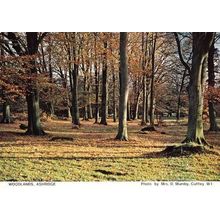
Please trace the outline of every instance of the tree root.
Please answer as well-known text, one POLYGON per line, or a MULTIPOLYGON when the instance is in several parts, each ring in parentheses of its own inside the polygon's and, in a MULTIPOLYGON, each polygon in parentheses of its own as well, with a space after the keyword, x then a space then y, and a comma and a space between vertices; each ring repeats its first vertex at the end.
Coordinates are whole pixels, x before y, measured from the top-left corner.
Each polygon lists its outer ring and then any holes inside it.
POLYGON ((181 143, 184 144, 194 145, 198 145, 206 147, 213 148, 213 146, 206 141, 205 138, 197 138, 196 141, 188 138, 187 136, 181 143))
POLYGON ((45 131, 41 129, 40 131, 36 132, 35 132, 28 130, 24 133, 27 135, 39 136, 43 136, 47 134, 46 133, 45 131))
POLYGON ((195 143, 190 142, 192 143, 184 143, 179 145, 175 145, 167 146, 166 149, 161 152, 163 154, 167 156, 185 156, 193 154, 199 154, 212 152, 203 145, 200 145, 194 142, 195 143))
POLYGON ((198 153, 203 153, 212 152, 208 149, 214 147, 208 143, 205 139, 204 137, 197 137, 196 139, 192 139, 188 137, 186 137, 182 142, 181 144, 177 145, 167 146, 167 148, 161 152, 165 154, 168 156, 175 156, 188 155, 198 153))
POLYGON ((80 125, 77 125, 73 124, 72 127, 72 129, 79 129, 80 127, 80 125))
POLYGON ((108 125, 107 122, 101 122, 98 124, 102 125, 106 125, 107 126, 108 125))
POLYGON ((120 135, 118 134, 115 138, 115 140, 124 141, 128 141, 128 138, 126 136, 122 135, 120 135))

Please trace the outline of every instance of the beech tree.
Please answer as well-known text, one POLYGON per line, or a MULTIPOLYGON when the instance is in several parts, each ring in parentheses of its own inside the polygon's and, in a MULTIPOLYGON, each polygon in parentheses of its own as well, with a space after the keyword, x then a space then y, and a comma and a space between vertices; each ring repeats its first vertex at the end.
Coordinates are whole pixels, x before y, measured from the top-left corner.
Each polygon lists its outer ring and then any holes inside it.
POLYGON ((193 39, 193 43, 192 54, 193 52, 192 61, 192 68, 190 72, 189 93, 189 106, 188 121, 187 132, 186 137, 183 142, 183 145, 177 146, 172 146, 167 148, 166 151, 170 151, 175 153, 179 152, 181 153, 185 151, 190 151, 197 152, 203 151, 208 144, 205 139, 204 135, 203 124, 203 109, 204 89, 206 73, 206 65, 209 51, 213 43, 215 34, 214 32, 196 32, 192 34, 193 39))
POLYGON ((40 120, 39 98, 39 94, 38 87, 36 80, 37 75, 36 60, 35 56, 37 55, 39 43, 38 33, 36 32, 28 32, 26 33, 27 45, 27 54, 31 57, 32 57, 30 61, 30 71, 29 69, 30 79, 27 88, 27 95, 26 95, 28 111, 28 129, 26 133, 30 135, 41 135, 45 134, 45 133, 42 128, 40 120))
POLYGON ((125 32, 121 32, 120 35, 120 70, 119 74, 120 86, 119 108, 119 118, 118 133, 116 137, 116 139, 121 140, 128 140, 127 125, 127 112, 128 92, 128 70, 127 51, 127 33, 125 32))
MULTIPOLYGON (((214 64, 215 46, 215 42, 214 40, 210 48, 208 56, 208 87, 210 88, 214 88, 215 86, 215 71, 214 64)), ((209 131, 219 131, 220 129, 217 124, 216 117, 216 113, 214 105, 214 102, 211 96, 208 101, 209 116, 210 126, 209 131)))
POLYGON ((104 36, 104 51, 102 59, 102 95, 101 112, 101 119, 100 124, 107 125, 108 109, 108 76, 107 72, 108 68, 107 61, 107 49, 108 45, 107 38, 107 33, 105 33, 104 36))
POLYGON ((79 116, 79 112, 78 95, 78 83, 79 71, 78 58, 77 51, 76 37, 76 33, 73 33, 73 56, 74 66, 72 71, 70 74, 72 77, 72 124, 73 128, 80 125, 79 116))
POLYGON ((143 79, 142 77, 143 91, 143 95, 142 100, 143 98, 142 105, 142 118, 141 125, 146 125, 146 124, 148 121, 148 102, 147 85, 147 76, 146 69, 147 59, 148 41, 148 33, 144 33, 143 31, 142 36, 142 56, 141 61, 142 69, 143 79))
POLYGON ((41 42, 47 33, 40 34, 36 32, 27 32, 23 38, 19 36, 12 32, 2 34, 12 44, 4 43, 3 48, 6 52, 12 56, 18 56, 23 59, 23 63, 21 62, 23 70, 27 72, 27 85, 25 86, 26 96, 28 111, 28 129, 26 134, 35 135, 41 135, 45 133, 42 128, 40 123, 39 100, 39 94, 37 82, 37 73, 36 58, 38 51, 38 47, 41 42), (22 58, 28 58, 25 60, 22 58))
POLYGON ((7 92, 7 90, 10 91, 10 88, 6 88, 7 86, 11 84, 10 79, 5 81, 2 79, 6 78, 8 78, 3 76, 6 74, 11 75, 9 74, 10 72, 8 67, 7 69, 7 63, 9 64, 11 62, 7 62, 7 60, 8 59, 4 60, 5 56, 5 53, 7 53, 14 58, 17 56, 20 56, 25 55, 25 50, 20 45, 17 36, 16 37, 15 33, 9 32, 7 33, 1 33, 1 58, 3 59, 0 64, 0 67, 2 71, 1 76, 1 81, 3 80, 3 82, 1 84, 2 89, 1 90, 1 97, 3 101, 3 117, 1 121, 1 123, 10 123, 12 122, 11 115, 9 99, 7 92), (8 41, 12 42, 10 47, 8 41))
MULTIPOLYGON (((11 117, 10 110, 10 106, 9 101, 6 94, 4 93, 6 92, 4 86, 2 85, 1 94, 3 102, 3 116, 1 122, 2 123, 10 123, 12 122, 11 117)), ((2 47, 1 48, 1 56, 4 57, 4 51, 2 47)), ((3 71, 4 68, 4 64, 5 66, 4 62, 1 62, 0 64, 3 71)))
POLYGON ((150 117, 150 125, 153 129, 154 125, 155 113, 155 56, 156 46, 157 38, 157 34, 156 32, 154 36, 152 33, 152 41, 151 45, 152 49, 151 56, 152 56, 151 61, 151 76, 150 93, 150 107, 149 111, 150 117))
POLYGON ((213 42, 214 38, 214 32, 207 33, 209 32, 205 32, 203 33, 193 33, 193 50, 192 65, 192 69, 190 77, 189 90, 189 110, 188 125, 187 136, 184 142, 194 142, 200 145, 204 145, 207 144, 204 137, 203 128, 203 121, 202 117, 203 111, 204 86, 205 78, 206 65, 208 53, 213 42))
POLYGON ((97 58, 98 60, 97 47, 97 37, 98 33, 94 33, 94 64, 95 80, 95 123, 99 123, 99 81, 100 75, 99 71, 100 69, 98 65, 98 61, 97 58))

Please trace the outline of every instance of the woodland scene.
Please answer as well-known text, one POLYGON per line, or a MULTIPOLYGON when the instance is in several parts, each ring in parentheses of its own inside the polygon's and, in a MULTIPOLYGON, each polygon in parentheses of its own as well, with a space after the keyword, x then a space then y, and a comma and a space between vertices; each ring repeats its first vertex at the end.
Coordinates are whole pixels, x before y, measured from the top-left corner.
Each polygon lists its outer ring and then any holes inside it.
POLYGON ((166 180, 173 181, 184 180, 209 181, 220 180, 220 34, 215 32, 28 32, 0 32, 0 181, 161 181, 166 180))

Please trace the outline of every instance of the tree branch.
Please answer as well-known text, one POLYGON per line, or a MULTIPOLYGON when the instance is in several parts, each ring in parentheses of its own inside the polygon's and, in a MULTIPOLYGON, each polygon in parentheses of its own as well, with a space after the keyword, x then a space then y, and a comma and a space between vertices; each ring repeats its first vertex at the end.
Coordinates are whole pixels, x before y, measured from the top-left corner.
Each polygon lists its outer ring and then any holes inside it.
POLYGON ((42 42, 43 38, 49 33, 47 32, 43 32, 38 38, 38 45, 42 42))
POLYGON ((19 41, 17 37, 14 32, 7 32, 9 33, 2 35, 4 36, 9 40, 12 42, 12 46, 14 50, 15 50, 18 55, 22 55, 24 52, 21 47, 19 43, 19 41))
POLYGON ((175 39, 177 44, 178 52, 180 60, 189 73, 191 73, 191 69, 189 65, 187 63, 183 58, 182 54, 180 41, 178 36, 177 32, 174 32, 175 39))

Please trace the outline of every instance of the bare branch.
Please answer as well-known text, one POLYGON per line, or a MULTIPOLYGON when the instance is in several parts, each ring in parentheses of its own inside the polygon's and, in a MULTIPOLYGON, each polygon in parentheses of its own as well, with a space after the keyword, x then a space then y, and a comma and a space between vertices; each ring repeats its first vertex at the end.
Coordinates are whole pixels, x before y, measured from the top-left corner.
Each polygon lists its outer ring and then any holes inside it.
POLYGON ((177 32, 174 32, 175 39, 177 44, 178 52, 180 60, 189 73, 191 73, 191 69, 189 65, 187 63, 183 58, 182 54, 180 41, 178 36, 177 32))
POLYGON ((48 32, 43 32, 38 38, 38 45, 42 42, 43 38, 47 36, 45 35, 48 35, 48 32))

